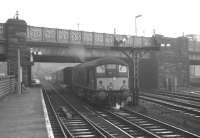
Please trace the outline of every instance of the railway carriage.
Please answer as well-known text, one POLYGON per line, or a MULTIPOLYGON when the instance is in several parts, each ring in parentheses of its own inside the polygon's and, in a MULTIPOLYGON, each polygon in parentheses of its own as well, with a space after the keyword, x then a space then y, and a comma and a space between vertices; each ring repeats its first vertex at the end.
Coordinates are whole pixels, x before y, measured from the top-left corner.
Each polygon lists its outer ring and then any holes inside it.
POLYGON ((63 74, 63 83, 67 86, 65 87, 70 87, 71 89, 72 83, 72 73, 73 67, 69 67, 65 68, 62 70, 63 74))
POLYGON ((63 83, 64 78, 64 74, 63 71, 59 70, 51 74, 52 81, 54 82, 63 83))

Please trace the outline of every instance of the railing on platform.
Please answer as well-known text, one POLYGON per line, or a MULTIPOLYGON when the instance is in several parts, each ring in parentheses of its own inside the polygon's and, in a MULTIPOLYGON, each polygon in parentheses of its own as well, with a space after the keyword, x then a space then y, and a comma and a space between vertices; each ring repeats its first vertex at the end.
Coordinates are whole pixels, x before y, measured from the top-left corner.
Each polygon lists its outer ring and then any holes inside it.
POLYGON ((14 76, 2 76, 4 77, 0 76, 0 98, 10 93, 13 93, 15 91, 16 87, 16 80, 14 76))

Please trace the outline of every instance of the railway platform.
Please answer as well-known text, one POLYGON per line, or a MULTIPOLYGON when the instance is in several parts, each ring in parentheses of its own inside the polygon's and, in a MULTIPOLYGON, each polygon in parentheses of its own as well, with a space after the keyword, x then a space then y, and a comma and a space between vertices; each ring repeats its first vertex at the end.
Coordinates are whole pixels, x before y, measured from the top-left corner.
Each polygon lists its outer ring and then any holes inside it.
POLYGON ((20 95, 19 95, 15 93, 9 94, 9 95, 5 97, 0 99, 0 138, 48 138, 48 136, 46 128, 44 115, 43 110, 41 92, 40 88, 28 88, 20 95))

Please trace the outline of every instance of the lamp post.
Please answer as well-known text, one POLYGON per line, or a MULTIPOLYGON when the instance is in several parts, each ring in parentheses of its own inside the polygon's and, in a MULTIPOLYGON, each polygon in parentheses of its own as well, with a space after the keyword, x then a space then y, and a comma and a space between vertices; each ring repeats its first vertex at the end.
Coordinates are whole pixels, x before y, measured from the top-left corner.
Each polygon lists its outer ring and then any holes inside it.
POLYGON ((18 76, 17 74, 18 79, 17 77, 17 82, 18 86, 17 84, 18 88, 17 86, 18 92, 18 94, 21 95, 22 91, 21 87, 22 79, 22 73, 21 60, 21 58, 20 60, 21 56, 20 53, 21 55, 20 48, 19 46, 17 49, 17 68, 18 74, 17 72, 18 76))
POLYGON ((79 32, 79 27, 80 23, 77 23, 77 28, 79 32))
POLYGON ((135 34, 137 37, 137 18, 142 17, 143 16, 139 14, 140 15, 135 16, 135 34))
MULTIPOLYGON (((139 55, 137 51, 134 51, 133 54, 133 71, 134 75, 133 73, 134 78, 133 83, 133 105, 138 105, 139 97, 139 57, 138 57, 139 55)), ((135 16, 135 39, 137 36, 137 18, 141 17, 143 15, 138 14, 140 15, 135 16)), ((134 47, 136 46, 134 43, 134 47)))

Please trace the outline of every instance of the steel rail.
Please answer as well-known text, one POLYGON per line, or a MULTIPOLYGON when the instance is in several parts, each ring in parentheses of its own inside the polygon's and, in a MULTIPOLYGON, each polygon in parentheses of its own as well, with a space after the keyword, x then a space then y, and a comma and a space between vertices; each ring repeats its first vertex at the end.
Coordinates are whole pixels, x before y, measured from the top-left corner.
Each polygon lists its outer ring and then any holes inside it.
MULTIPOLYGON (((73 97, 73 95, 69 95, 71 96, 70 98, 66 96, 61 97, 66 100, 66 102, 70 101, 71 104, 73 104, 73 108, 79 112, 81 112, 83 115, 84 116, 90 120, 95 126, 97 126, 98 129, 99 127, 101 131, 107 135, 107 137, 118 138, 118 137, 120 138, 124 137, 122 138, 132 138, 134 137, 130 135, 123 130, 118 127, 114 124, 111 123, 100 116, 88 108, 89 107, 77 105, 77 101, 72 98, 71 97, 73 97)), ((78 98, 76 97, 75 97, 73 98, 78 98)))
POLYGON ((72 112, 72 117, 68 118, 65 117, 61 114, 63 113, 58 113, 59 117, 61 121, 61 122, 67 131, 70 132, 71 136, 70 137, 99 137, 105 138, 106 136, 102 133, 86 118, 82 115, 75 111, 72 111, 72 109, 69 109, 69 105, 66 105, 66 103, 58 93, 54 92, 55 93, 51 94, 52 98, 51 99, 55 101, 60 102, 61 105, 65 107, 71 112, 72 112), (55 94, 57 96, 58 96, 59 99, 56 100, 55 94), (62 105, 61 103, 62 101, 62 105))
POLYGON ((56 113, 56 112, 53 107, 51 103, 48 95, 47 94, 45 89, 43 88, 42 92, 43 94, 45 103, 47 107, 47 111, 49 116, 51 125, 53 130, 54 136, 55 137, 63 138, 67 138, 66 131, 64 129, 62 124, 61 124, 59 119, 56 113))
POLYGON ((138 125, 133 123, 126 119, 118 115, 113 112, 115 110, 111 111, 107 110, 103 110, 101 111, 95 111, 99 114, 104 118, 110 122, 114 124, 131 135, 134 137, 151 138, 159 138, 158 136, 138 125))
POLYGON ((140 96, 140 99, 148 101, 162 105, 169 107, 173 109, 180 110, 178 111, 183 111, 183 112, 191 114, 197 117, 199 117, 200 115, 200 110, 199 110, 195 108, 182 105, 176 101, 168 101, 164 99, 154 98, 156 97, 151 98, 153 97, 144 96, 140 96))
POLYGON ((194 96, 196 95, 192 95, 181 93, 174 92, 170 92, 164 91, 166 92, 158 91, 159 90, 155 91, 157 90, 153 91, 149 92, 151 93, 143 91, 139 94, 141 95, 150 94, 163 95, 172 97, 176 98, 180 98, 181 99, 193 101, 198 102, 200 102, 200 97, 194 96))
POLYGON ((200 138, 200 136, 189 132, 174 126, 149 117, 142 114, 138 113, 137 112, 125 109, 124 109, 117 111, 113 111, 113 113, 118 115, 136 124, 153 133, 159 137, 176 137, 193 138, 200 138))
POLYGON ((184 106, 190 108, 196 108, 196 110, 200 110, 200 105, 197 104, 199 103, 193 103, 195 102, 191 103, 188 102, 191 102, 183 99, 182 99, 171 97, 173 96, 169 97, 167 95, 167 97, 162 95, 148 94, 144 94, 140 96, 144 96, 157 99, 173 103, 184 106))

